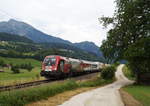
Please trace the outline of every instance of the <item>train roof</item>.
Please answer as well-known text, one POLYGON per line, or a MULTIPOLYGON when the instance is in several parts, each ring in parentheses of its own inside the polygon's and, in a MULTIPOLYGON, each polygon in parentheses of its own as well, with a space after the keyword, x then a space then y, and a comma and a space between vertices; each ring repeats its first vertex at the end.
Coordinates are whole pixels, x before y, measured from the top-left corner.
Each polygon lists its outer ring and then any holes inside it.
POLYGON ((71 58, 58 55, 49 55, 45 57, 54 57, 52 56, 57 57, 59 57, 64 59, 65 60, 69 60, 73 61, 86 63, 89 64, 99 64, 101 62, 97 62, 84 60, 71 58))

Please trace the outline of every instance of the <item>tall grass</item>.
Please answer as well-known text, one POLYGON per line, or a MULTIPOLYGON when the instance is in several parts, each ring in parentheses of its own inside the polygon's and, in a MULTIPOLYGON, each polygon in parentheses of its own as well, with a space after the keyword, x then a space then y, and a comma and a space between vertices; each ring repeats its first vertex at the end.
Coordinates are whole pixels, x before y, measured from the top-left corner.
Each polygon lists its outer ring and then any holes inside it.
POLYGON ((29 103, 41 100, 42 99, 46 99, 51 96, 53 96, 59 93, 66 91, 71 90, 82 87, 91 87, 98 86, 110 83, 111 82, 113 81, 111 80, 109 81, 97 79, 93 81, 90 81, 78 83, 72 80, 68 80, 68 81, 61 83, 59 83, 44 85, 32 88, 22 89, 23 90, 18 90, 3 92, 0 94, 0 105, 5 106, 22 106, 29 103))

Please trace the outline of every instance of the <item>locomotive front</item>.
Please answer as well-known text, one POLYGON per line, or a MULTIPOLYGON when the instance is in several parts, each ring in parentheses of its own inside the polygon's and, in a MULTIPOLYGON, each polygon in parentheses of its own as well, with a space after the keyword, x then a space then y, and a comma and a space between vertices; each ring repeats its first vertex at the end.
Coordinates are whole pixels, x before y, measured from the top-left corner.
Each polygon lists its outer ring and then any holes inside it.
POLYGON ((59 74, 57 70, 59 58, 56 56, 46 56, 43 62, 42 63, 42 70, 40 74, 42 75, 40 76, 44 76, 48 78, 51 77, 53 77, 59 74))

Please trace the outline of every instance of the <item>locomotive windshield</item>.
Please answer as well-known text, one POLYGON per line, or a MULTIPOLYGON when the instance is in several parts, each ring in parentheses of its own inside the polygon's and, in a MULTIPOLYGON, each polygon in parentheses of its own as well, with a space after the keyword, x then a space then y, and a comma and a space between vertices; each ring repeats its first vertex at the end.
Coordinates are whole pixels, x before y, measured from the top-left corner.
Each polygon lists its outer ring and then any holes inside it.
POLYGON ((55 65, 56 61, 56 58, 47 58, 44 60, 44 64, 47 66, 50 66, 55 65))

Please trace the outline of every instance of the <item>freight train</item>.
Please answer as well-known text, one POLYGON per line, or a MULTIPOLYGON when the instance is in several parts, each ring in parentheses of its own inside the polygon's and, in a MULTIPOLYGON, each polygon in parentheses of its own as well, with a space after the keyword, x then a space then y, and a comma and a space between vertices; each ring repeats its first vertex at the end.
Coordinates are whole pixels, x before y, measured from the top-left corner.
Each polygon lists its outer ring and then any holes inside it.
POLYGON ((47 78, 60 78, 66 76, 72 76, 76 74, 87 73, 98 71, 102 68, 104 64, 99 62, 85 61, 86 60, 75 59, 67 57, 65 57, 57 55, 49 55, 51 56, 46 56, 43 62, 42 63, 42 70, 40 74, 42 75, 40 76, 43 76, 47 78))

